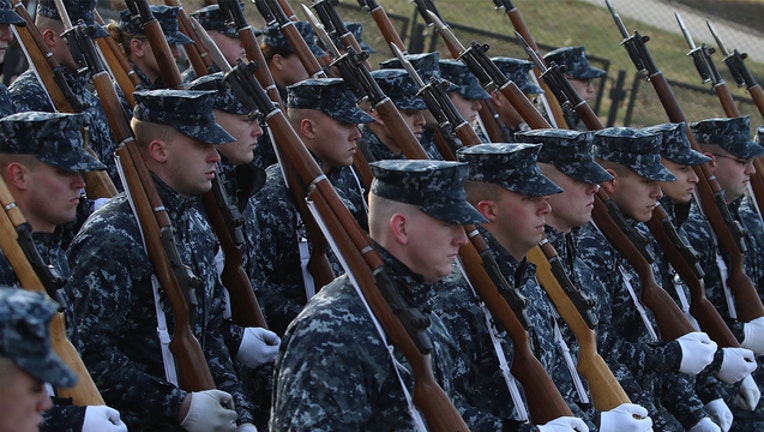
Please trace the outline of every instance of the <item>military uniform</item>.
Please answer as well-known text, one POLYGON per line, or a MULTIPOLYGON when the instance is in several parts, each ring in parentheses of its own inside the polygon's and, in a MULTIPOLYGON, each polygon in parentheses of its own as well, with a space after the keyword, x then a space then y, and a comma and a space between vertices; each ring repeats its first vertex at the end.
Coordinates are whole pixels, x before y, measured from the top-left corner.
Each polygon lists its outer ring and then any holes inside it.
MULTIPOLYGON (((185 45, 194 42, 179 30, 178 15, 180 8, 176 6, 156 5, 149 6, 151 12, 160 25, 166 40, 170 47, 177 45, 185 45)), ((140 16, 133 16, 129 9, 125 9, 120 12, 120 17, 119 28, 126 33, 134 34, 145 35, 140 16)), ((141 84, 136 86, 136 90, 147 90, 158 89, 167 87, 160 77, 156 81, 152 82, 135 64, 131 62, 134 71, 141 80, 141 84)))
MULTIPOLYGON (((496 66, 510 81, 514 82, 525 95, 532 100, 539 110, 545 115, 545 111, 540 107, 540 103, 536 96, 544 94, 544 90, 535 82, 530 78, 534 65, 529 61, 508 57, 495 57, 491 59, 496 66)), ((524 121, 510 130, 513 133, 527 131, 532 128, 524 121)))
MULTIPOLYGON (((291 194, 285 184, 279 165, 272 165, 266 171, 266 183, 255 196, 256 208, 269 209, 256 214, 259 233, 256 237, 257 262, 258 270, 253 286, 269 321, 269 327, 278 334, 282 334, 289 323, 307 302, 306 288, 301 269, 300 248, 313 250, 291 194)), ((319 109, 336 121, 349 124, 369 123, 373 118, 355 106, 355 99, 341 79, 309 79, 289 87, 288 107, 293 108, 319 109)), ((350 167, 334 168, 325 174, 362 229, 367 230, 364 195, 350 167)), ((333 262, 336 275, 342 272, 337 262, 333 262)))
MULTIPOLYGON (((89 106, 82 112, 87 114, 89 129, 89 145, 95 152, 98 157, 107 167, 107 171, 116 188, 121 190, 121 183, 117 171, 114 153, 118 145, 115 141, 99 99, 88 87, 90 78, 86 75, 79 75, 74 71, 69 70, 64 67, 64 77, 74 95, 89 106)), ((9 88, 12 100, 17 112, 32 111, 43 111, 52 112, 58 110, 51 103, 46 90, 38 80, 33 70, 29 69, 18 77, 9 88)), ((94 38, 107 37, 108 33, 99 25, 94 23, 93 12, 95 0, 67 3, 67 11, 73 23, 81 19, 87 24, 95 26, 94 38)), ((61 20, 52 0, 43 0, 38 3, 37 14, 56 20, 61 20)))
MULTIPOLYGON (((82 115, 33 112, 27 112, 9 116, 0 121, 0 154, 33 154, 39 161, 68 172, 86 172, 105 169, 104 165, 84 151, 83 144, 79 129, 83 120, 82 115)), ((54 232, 30 232, 34 246, 40 257, 40 264, 51 266, 51 275, 57 276, 65 281, 70 272, 62 244, 62 231, 60 227, 54 232)), ((54 408, 44 413, 41 431, 81 431, 86 407, 57 404, 54 408)), ((67 336, 75 348, 80 347, 80 341, 75 313, 71 302, 74 297, 74 287, 65 283, 61 286, 47 287, 56 291, 55 298, 61 306, 65 317, 67 336)), ((0 254, 0 284, 8 286, 21 286, 15 272, 5 257, 0 254)))
MULTIPOLYGON (((142 236, 126 195, 120 194, 95 212, 82 228, 69 250, 69 260, 72 267, 71 284, 82 287, 74 301, 80 320, 80 330, 89 336, 83 343, 82 356, 107 401, 120 409, 132 430, 181 430, 176 418, 180 404, 188 393, 170 382, 166 376, 157 329, 157 309, 161 310, 167 321, 167 328, 173 330, 174 315, 161 289, 153 293, 153 266, 143 246, 142 236)), ((219 246, 205 217, 198 211, 198 197, 180 195, 154 175, 157 190, 173 224, 173 233, 181 259, 202 282, 200 286, 193 288, 199 303, 191 307, 193 319, 191 328, 205 353, 212 376, 218 388, 232 395, 239 416, 238 423, 252 423, 251 407, 242 390, 224 340, 224 289, 215 268, 213 253, 219 246)), ((182 133, 206 143, 217 144, 231 142, 232 137, 215 124, 211 110, 213 102, 210 92, 158 90, 136 93, 135 119, 170 125, 182 133)))
MULTIPOLYGON (((708 415, 702 402, 695 393, 694 377, 677 373, 682 356, 678 341, 659 342, 649 335, 649 327, 657 329, 654 318, 648 309, 642 318, 628 291, 629 284, 639 297, 639 279, 632 267, 595 227, 589 225, 581 229, 578 235, 577 242, 581 257, 593 270, 602 283, 594 286, 605 291, 593 293, 593 297, 599 300, 598 316, 600 323, 598 330, 599 350, 606 359, 613 358, 627 366, 638 380, 644 389, 658 397, 661 402, 686 428, 690 428, 708 415)), ((660 136, 625 128, 609 128, 595 134, 594 152, 596 157, 608 161, 620 163, 642 176, 655 181, 675 181, 675 177, 659 163, 660 136)), ((629 223, 636 223, 629 219, 629 223)))
MULTIPOLYGON (((6 24, 16 26, 26 26, 25 22, 14 10, 9 0, 0 0, 0 24, 6 24)), ((0 83, 0 119, 16 112, 16 110, 7 87, 4 83, 0 83)))
MULTIPOLYGON (((389 347, 377 331, 359 295, 345 275, 324 288, 313 298, 287 331, 277 363, 276 390, 270 430, 353 430, 398 431, 417 430, 401 385, 405 385, 409 395, 413 390, 413 377, 405 359, 397 348, 389 347)), ((466 169, 464 165, 451 162, 417 161, 384 161, 371 164, 376 178, 371 192, 385 198, 416 205, 427 214, 452 224, 483 222, 483 218, 465 202, 462 184, 466 169), (432 195, 442 199, 431 200, 432 195)), ((453 393, 452 372, 464 368, 452 360, 450 354, 455 352, 454 341, 435 312, 430 312, 433 292, 445 288, 443 281, 428 283, 384 249, 376 246, 385 263, 386 272, 408 305, 424 311, 430 322, 427 332, 435 347, 432 355, 435 375, 444 391, 451 397, 472 430, 500 430, 502 426, 490 417, 478 415, 453 393), (469 420, 478 420, 483 424, 473 424, 469 420)))
MULTIPOLYGON (((548 64, 555 63, 564 69, 565 75, 571 78, 584 81, 588 80, 597 79, 605 76, 607 72, 591 65, 586 58, 585 47, 581 46, 575 46, 573 47, 564 47, 556 49, 544 55, 544 61, 548 64)), ((568 108, 563 108, 566 122, 569 129, 584 131, 588 130, 575 111, 568 108)))
MULTIPOLYGON (((442 59, 438 61, 442 78, 450 82, 451 86, 447 90, 449 93, 456 92, 468 101, 490 101, 492 96, 483 88, 477 78, 472 73, 467 65, 460 61, 448 59, 442 59)), ((473 126, 481 142, 485 143, 490 141, 481 127, 473 126)), ((469 118, 464 120, 470 121, 469 118)))

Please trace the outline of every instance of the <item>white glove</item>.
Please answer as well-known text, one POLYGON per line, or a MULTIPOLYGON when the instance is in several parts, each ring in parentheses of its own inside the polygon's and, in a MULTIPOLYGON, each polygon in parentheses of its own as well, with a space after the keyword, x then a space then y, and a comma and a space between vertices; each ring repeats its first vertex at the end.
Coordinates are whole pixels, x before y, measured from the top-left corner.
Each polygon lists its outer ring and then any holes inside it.
POLYGON ((700 332, 692 332, 676 339, 681 348, 682 356, 679 372, 691 375, 696 375, 704 369, 709 364, 713 361, 714 355, 717 349, 717 344, 710 339, 706 333, 700 332))
POLYGON ((257 428, 253 425, 250 423, 246 423, 239 425, 235 432, 258 432, 257 428))
POLYGON ((107 406, 101 405, 96 406, 87 406, 85 410, 84 423, 83 421, 82 432, 127 432, 129 428, 121 421, 119 411, 107 406))
POLYGON ((722 432, 728 432, 733 422, 733 415, 729 408, 726 404, 723 399, 719 398, 711 401, 705 405, 705 409, 709 414, 710 418, 721 428, 722 432))
POLYGON ((223 391, 213 389, 199 392, 191 393, 190 406, 187 414, 180 425, 188 432, 234 432, 236 429, 236 422, 238 415, 234 408, 234 404, 231 395, 223 391))
POLYGON ((744 323, 743 328, 744 337, 741 346, 751 350, 758 356, 764 355, 764 317, 760 317, 751 321, 744 323))
POLYGON ((652 420, 648 415, 648 411, 641 406, 629 403, 624 403, 611 410, 601 412, 600 417, 600 432, 643 432, 652 431, 652 420))
POLYGON ((689 429, 689 432, 721 432, 720 427, 716 424, 708 417, 704 417, 695 425, 689 429))
POLYGON ((720 380, 730 384, 738 382, 755 370, 757 365, 752 351, 745 348, 732 348, 728 347, 722 349, 723 353, 723 358, 721 366, 717 376, 720 380))
POLYGON ((263 328, 257 327, 249 327, 244 329, 244 334, 237 354, 236 359, 249 368, 255 368, 263 364, 273 361, 278 351, 281 342, 279 337, 273 332, 263 328))
POLYGON ((761 394, 759 387, 751 375, 749 375, 743 379, 735 399, 735 404, 742 409, 753 411, 756 407, 758 405, 761 394))
POLYGON ((588 426, 580 419, 576 417, 563 416, 554 419, 542 425, 536 426, 540 432, 569 432, 573 431, 582 432, 588 432, 589 430, 588 426))

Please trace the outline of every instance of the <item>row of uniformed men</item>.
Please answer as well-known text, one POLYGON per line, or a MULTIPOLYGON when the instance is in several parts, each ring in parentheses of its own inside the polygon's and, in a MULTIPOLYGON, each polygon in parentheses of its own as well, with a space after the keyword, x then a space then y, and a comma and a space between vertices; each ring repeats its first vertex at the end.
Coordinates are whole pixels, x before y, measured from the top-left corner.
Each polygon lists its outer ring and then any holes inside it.
MULTIPOLYGON (((368 223, 372 238, 379 243, 407 298, 415 304, 440 305, 431 316, 437 364, 449 365, 443 381, 473 429, 522 428, 507 401, 507 379, 484 381, 488 370, 500 374, 499 357, 512 355, 504 336, 474 317, 486 316, 449 299, 458 295, 474 297, 455 273, 440 283, 440 294, 433 297, 433 283, 450 274, 455 247, 465 242, 459 223, 486 223, 484 232, 501 257, 505 273, 533 302, 535 350, 557 382, 570 401, 584 402, 586 389, 572 387, 576 372, 563 368, 552 313, 524 257, 546 223, 560 231, 566 253, 591 241, 597 246, 569 257, 570 269, 585 289, 600 299, 600 341, 611 365, 634 399, 645 407, 659 428, 715 430, 710 417, 727 429, 732 419, 722 397, 701 400, 698 389, 716 388, 715 375, 737 382, 750 371, 749 352, 728 349, 719 352, 716 366, 706 367, 715 348, 702 334, 655 346, 648 336, 649 317, 638 327, 622 283, 600 280, 593 268, 613 269, 621 262, 617 254, 604 248, 604 240, 573 229, 589 220, 591 191, 598 182, 606 185, 627 216, 641 222, 656 199, 656 182, 674 179, 657 166, 658 142, 665 144, 666 159, 685 167, 702 160, 687 149, 676 124, 661 132, 670 139, 623 128, 602 132, 594 151, 616 178, 611 180, 587 156, 591 135, 560 131, 529 133, 533 142, 543 141, 551 155, 545 161, 552 180, 571 183, 564 193, 538 173, 535 164, 538 146, 480 146, 459 155, 473 164, 467 195, 482 216, 462 202, 461 181, 465 169, 452 164, 383 163, 376 167, 368 223), (564 200, 550 212, 548 203, 583 185, 581 202, 566 206, 564 200), (700 385, 675 372, 696 373, 705 368, 708 376, 700 385), (464 332, 463 315, 467 313, 482 331, 464 332), (481 349, 446 349, 451 344, 471 346, 478 334, 481 349), (506 345, 491 353, 490 334, 506 345), (413 180, 402 185, 395 182, 401 169, 413 180), (488 366, 478 363, 489 347, 488 366), (555 146, 572 147, 577 151, 554 151, 555 146), (442 247, 432 248, 434 239, 445 242, 442 247), (646 184, 648 192, 629 188, 646 184), (580 257, 592 261, 579 266, 580 257)), ((235 412, 217 406, 222 401, 230 408, 230 396, 211 391, 190 397, 170 384, 159 355, 146 356, 146 351, 159 352, 153 317, 168 307, 151 289, 149 265, 125 197, 118 197, 91 218, 71 247, 72 281, 67 288, 78 317, 69 321, 88 337, 81 352, 110 404, 117 406, 133 429, 170 429, 180 421, 187 430, 207 430, 218 422, 230 424, 235 412)), ((352 424, 355 428, 399 430, 413 427, 399 384, 411 385, 406 367, 396 379, 390 358, 374 350, 384 341, 373 332, 357 299, 345 281, 338 281, 320 295, 289 331, 277 367, 272 429, 335 429, 352 424), (383 422, 388 415, 401 420, 399 425, 383 422), (362 385, 376 367, 375 382, 362 385), (320 361, 313 359, 316 349, 321 350, 320 361)), ((230 352, 241 352, 248 335, 265 343, 272 336, 254 329, 239 329, 220 321, 222 298, 209 251, 218 249, 193 197, 205 189, 220 157, 210 144, 221 144, 231 138, 216 126, 210 110, 232 111, 241 123, 248 123, 251 138, 262 134, 226 91, 219 91, 214 103, 209 95, 170 92, 140 93, 133 126, 176 224, 183 256, 207 282, 195 331, 211 354, 219 388, 229 390, 236 403, 241 431, 255 420, 230 365, 230 352), (221 351, 221 341, 228 342, 229 351, 221 351)), ((360 222, 365 225, 364 201, 348 169, 358 136, 355 124, 371 122, 338 80, 303 82, 288 96, 291 121, 360 222)), ((239 203, 254 214, 252 260, 259 260, 268 247, 292 243, 289 258, 297 251, 299 221, 277 168, 269 169, 265 188, 250 202, 245 193, 239 203), (285 227, 283 234, 266 230, 268 225, 285 227), (253 211, 273 206, 273 211, 253 211)), ((8 121, 8 153, 29 153, 32 141, 41 146, 33 158, 71 174, 96 168, 77 151, 74 134, 63 134, 60 141, 41 141, 25 134, 77 128, 71 117, 26 114, 8 121), (62 166, 49 147, 69 149, 76 164, 62 166)), ((750 160, 760 149, 751 142, 745 118, 727 122, 716 120, 695 125, 719 163, 728 160, 742 167, 739 178, 750 176, 750 160)), ((650 421, 630 419, 633 412, 646 413, 631 405, 600 414, 581 412, 580 417, 606 428, 643 430, 650 421)), ((282 290, 269 288, 257 294, 278 299, 263 304, 269 319, 290 303, 282 299, 294 297, 284 328, 305 302, 304 284, 282 290)), ((250 268, 295 276, 300 261, 275 260, 272 269, 259 264, 250 268)), ((756 323, 740 323, 740 339, 758 353, 756 323)), ((246 175, 232 166, 247 166, 223 150, 232 144, 218 146, 233 174, 246 175)), ((541 428, 566 431, 576 421, 562 418, 541 428)), ((252 357, 236 356, 246 366, 257 366, 263 350, 254 349, 252 357)), ((246 156, 252 149, 253 139, 239 139, 235 146, 246 156)), ((37 231, 49 231, 55 249, 57 220, 37 231)), ((219 78, 212 77, 203 88, 216 89, 219 78)), ((24 157, 16 156, 15 168, 23 172, 24 157)), ((256 373, 244 373, 245 379, 261 382, 256 373)), ((748 406, 758 402, 747 388, 748 406)), ((398 75, 392 81, 402 84, 405 79, 398 75)), ((685 175, 685 184, 698 181, 685 175)), ((478 91, 471 82, 463 88, 478 91)))

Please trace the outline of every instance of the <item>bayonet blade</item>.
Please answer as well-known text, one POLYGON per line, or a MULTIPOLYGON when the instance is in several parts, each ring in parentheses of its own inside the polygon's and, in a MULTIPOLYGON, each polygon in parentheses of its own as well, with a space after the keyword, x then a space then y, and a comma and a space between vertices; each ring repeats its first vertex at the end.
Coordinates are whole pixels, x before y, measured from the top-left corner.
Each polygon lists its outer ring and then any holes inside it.
POLYGON ((232 70, 232 68, 225 57, 222 53, 219 48, 206 31, 193 16, 189 16, 189 21, 193 29, 199 36, 206 47, 213 61, 222 71, 227 73, 232 70))
POLYGON ((451 29, 444 23, 440 20, 436 14, 431 11, 427 10, 426 13, 430 18, 432 22, 436 27, 450 43, 457 47, 460 53, 464 53, 465 49, 451 29))
POLYGON ((71 19, 68 15, 66 8, 62 0, 54 0, 55 6, 59 15, 60 19, 64 25, 64 29, 68 30, 74 27, 73 26, 71 19))
POLYGON ((624 24, 621 18, 614 8, 610 0, 605 0, 608 9, 624 39, 629 38, 629 33, 624 24))
POLYGON ((408 59, 406 59, 404 54, 394 43, 390 43, 391 48, 394 53, 401 63, 404 69, 408 72, 410 76, 415 82, 420 89, 425 87, 426 85, 408 59))
POLYGON ((327 49, 331 51, 332 56, 336 59, 340 58, 342 54, 336 46, 329 35, 324 26, 318 18, 309 7, 304 4, 300 4, 314 29, 316 34, 323 43, 327 49))
POLYGON ((696 48, 695 44, 689 31, 678 12, 675 12, 674 14, 677 21, 687 43, 691 50, 693 52, 696 48))
POLYGON ((518 39, 531 60, 536 66, 542 74, 546 72, 548 68, 542 59, 538 55, 531 47, 525 39, 516 31, 514 33, 518 39))
POLYGON ((720 37, 715 30, 713 26, 709 20, 705 21, 717 44, 717 45, 724 56, 727 57, 731 54, 730 53, 726 46, 720 37))

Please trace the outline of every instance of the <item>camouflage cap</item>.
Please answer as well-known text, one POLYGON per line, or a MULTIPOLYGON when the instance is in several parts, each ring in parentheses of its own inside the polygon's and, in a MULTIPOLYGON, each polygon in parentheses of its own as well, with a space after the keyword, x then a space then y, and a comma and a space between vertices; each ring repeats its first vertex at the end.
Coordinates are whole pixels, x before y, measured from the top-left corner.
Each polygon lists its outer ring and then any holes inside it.
POLYGON ((450 161, 420 160, 384 160, 368 164, 374 176, 371 186, 371 193, 384 198, 417 206, 424 213, 436 219, 453 224, 472 224, 483 223, 487 221, 466 199, 464 183, 467 172, 467 164, 450 161))
POLYGON ((562 189, 541 173, 537 164, 537 158, 541 148, 540 144, 514 143, 493 143, 464 147, 457 151, 457 160, 469 163, 468 179, 472 181, 496 184, 506 189, 526 196, 535 197, 545 196, 562 192, 562 189))
MULTIPOLYGON (((96 0, 63 0, 67 13, 73 24, 76 26, 81 19, 85 24, 94 26, 96 30, 93 36, 95 38, 109 37, 109 33, 101 26, 95 23, 94 14, 94 9, 96 5, 96 0)), ((61 20, 55 5, 54 0, 39 0, 37 7, 36 14, 59 21, 61 20)))
POLYGON ((27 24, 22 17, 17 14, 14 10, 9 0, 0 0, 0 24, 6 24, 20 26, 24 26, 27 24))
POLYGON ((263 117, 259 111, 252 113, 243 105, 233 92, 229 86, 223 82, 224 72, 217 72, 200 77, 188 84, 188 90, 210 91, 216 91, 213 108, 225 112, 233 114, 242 115, 250 114, 261 121, 263 117))
MULTIPOLYGON (((408 60, 419 75, 422 80, 426 82, 432 77, 441 78, 439 59, 439 52, 435 51, 434 52, 418 54, 407 54, 403 57, 408 60)), ((404 67, 403 66, 397 57, 380 62, 380 68, 384 69, 391 68, 395 68, 399 69, 404 67)))
POLYGON ((345 23, 347 30, 351 32, 359 44, 362 50, 367 51, 370 55, 377 51, 363 41, 362 36, 362 24, 357 22, 349 22, 345 23))
MULTIPOLYGON (((210 31, 216 31, 226 36, 233 38, 238 38, 238 32, 233 23, 228 21, 227 17, 223 13, 217 3, 200 8, 190 15, 195 18, 204 29, 210 31)), ((239 5, 243 8, 242 4, 239 5)))
MULTIPOLYGON (((167 41, 171 45, 177 44, 182 45, 193 43, 193 41, 179 30, 178 17, 179 7, 168 6, 164 5, 150 5, 150 10, 159 23, 167 41)), ((132 15, 130 9, 125 9, 120 12, 120 20, 119 27, 126 32, 136 34, 144 34, 143 27, 140 16, 136 15, 132 15)))
POLYGON ((80 129, 85 119, 85 114, 71 114, 28 111, 11 115, 0 120, 0 153, 19 154, 31 154, 44 163, 65 171, 82 173, 106 169, 106 166, 91 155, 83 148, 84 143, 80 129))
POLYGON ((424 110, 428 108, 425 103, 417 94, 419 90, 416 84, 405 69, 379 69, 371 72, 371 76, 375 79, 383 93, 388 96, 399 110, 410 111, 424 110))
POLYGON ((614 179, 602 166, 594 161, 592 150, 593 132, 582 132, 564 129, 551 129, 539 129, 517 132, 514 137, 520 142, 535 143, 543 144, 538 157, 538 162, 552 164, 562 172, 575 180, 589 184, 597 184, 614 179))
POLYGON ((134 95, 136 103, 133 115, 138 120, 170 126, 188 136, 210 144, 226 144, 236 140, 216 123, 212 112, 215 99, 215 91, 176 90, 160 89, 162 90, 135 91, 134 95))
POLYGON ((594 156, 603 160, 621 164, 631 169, 639 175, 649 180, 664 182, 669 182, 677 180, 675 176, 660 163, 660 157, 661 135, 647 132, 638 129, 625 127, 612 127, 596 131, 593 144, 594 156))
POLYGON ((607 71, 591 66, 586 57, 585 51, 585 47, 581 46, 567 47, 559 48, 549 52, 544 56, 544 60, 548 63, 553 62, 560 66, 565 66, 565 74, 575 79, 584 80, 599 78, 605 75, 607 71))
POLYGON ((700 144, 715 144, 720 146, 726 151, 737 157, 745 159, 751 159, 760 156, 764 153, 764 148, 751 139, 750 120, 750 116, 732 118, 713 118, 691 123, 690 128, 700 144))
POLYGON ((699 165, 710 161, 711 159, 703 154, 692 149, 687 135, 685 123, 665 123, 641 129, 652 134, 660 134, 662 137, 660 150, 661 156, 677 164, 690 166, 699 165))
POLYGON ((764 142, 762 142, 762 140, 764 136, 764 125, 757 127, 757 132, 755 137, 754 140, 757 144, 764 144, 764 142))
MULTIPOLYGON (((279 24, 275 23, 263 27, 263 45, 282 48, 293 52, 293 49, 287 40, 279 24)), ((299 32, 316 58, 324 57, 328 54, 316 44, 314 31, 310 24, 304 21, 293 22, 295 27, 299 32)))
POLYGON ((501 71, 506 75, 508 79, 514 82, 523 93, 528 94, 543 94, 544 90, 541 87, 531 80, 529 73, 533 68, 533 63, 529 61, 508 57, 495 57, 491 59, 501 71))
POLYGON ((443 59, 439 61, 440 72, 442 77, 453 84, 447 91, 455 91, 468 100, 486 100, 491 99, 490 93, 483 89, 478 80, 472 73, 468 67, 460 61, 448 59, 443 59))
POLYGON ((321 111, 338 121, 350 124, 360 124, 373 122, 374 118, 356 106, 355 98, 343 80, 339 78, 331 78, 319 79, 309 78, 287 87, 287 108, 308 109, 316 109, 321 111))
POLYGON ((50 322, 57 310, 57 306, 42 293, 7 287, 0 287, 0 357, 8 358, 17 366, 25 372, 37 379, 57 387, 71 387, 76 384, 78 377, 51 348, 50 322))

